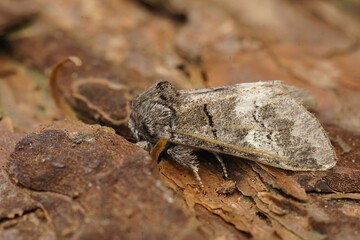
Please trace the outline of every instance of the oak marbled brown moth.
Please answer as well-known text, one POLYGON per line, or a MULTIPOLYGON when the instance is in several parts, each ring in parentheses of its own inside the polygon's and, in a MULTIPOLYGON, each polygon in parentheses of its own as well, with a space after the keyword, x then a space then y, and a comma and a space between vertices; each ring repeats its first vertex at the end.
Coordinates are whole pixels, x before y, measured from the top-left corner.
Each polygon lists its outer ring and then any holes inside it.
POLYGON ((303 105, 301 97, 301 89, 286 85, 279 81, 273 81, 237 84, 228 86, 208 88, 195 90, 178 90, 169 82, 163 81, 157 83, 145 91, 133 100, 129 124, 131 130, 140 145, 149 151, 158 151, 156 144, 165 139, 165 143, 160 151, 164 151, 175 161, 185 167, 192 169, 198 181, 202 184, 198 171, 197 150, 205 150, 213 153, 221 164, 226 178, 227 172, 220 155, 225 154, 255 161, 264 164, 288 170, 311 171, 326 170, 336 165, 336 155, 328 137, 318 120, 303 105))

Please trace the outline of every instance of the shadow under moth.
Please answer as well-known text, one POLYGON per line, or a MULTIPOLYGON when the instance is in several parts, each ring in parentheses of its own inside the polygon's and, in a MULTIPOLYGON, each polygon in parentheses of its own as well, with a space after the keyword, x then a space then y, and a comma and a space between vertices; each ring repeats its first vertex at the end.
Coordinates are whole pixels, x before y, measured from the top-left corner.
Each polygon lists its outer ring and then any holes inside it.
POLYGON ((284 169, 303 171, 317 171, 331 169, 336 163, 336 155, 328 137, 318 120, 303 105, 302 90, 291 86, 286 85, 279 81, 273 81, 238 84, 234 85, 193 90, 178 90, 169 82, 164 81, 156 83, 133 100, 131 113, 129 121, 129 127, 137 140, 138 144, 149 151, 159 151, 158 146, 159 142, 165 142, 159 152, 164 151, 175 161, 181 165, 192 170, 200 184, 203 187, 198 171, 198 158, 197 151, 202 150, 212 152, 221 164, 225 177, 227 177, 226 168, 221 158, 222 154, 232 155, 241 158, 284 169))

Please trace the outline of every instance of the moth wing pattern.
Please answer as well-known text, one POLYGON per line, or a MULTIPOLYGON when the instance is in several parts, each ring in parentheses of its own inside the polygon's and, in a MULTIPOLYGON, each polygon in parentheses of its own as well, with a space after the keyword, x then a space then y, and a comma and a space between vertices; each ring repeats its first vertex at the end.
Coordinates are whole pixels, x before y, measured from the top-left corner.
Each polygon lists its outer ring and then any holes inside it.
POLYGON ((179 104, 175 106, 177 114, 172 124, 170 142, 190 146, 197 148, 236 156, 284 169, 301 171, 324 170, 331 168, 336 164, 336 156, 333 148, 324 130, 314 115, 307 111, 298 99, 293 98, 287 86, 278 81, 249 83, 221 87, 209 88, 197 90, 180 90, 179 104))

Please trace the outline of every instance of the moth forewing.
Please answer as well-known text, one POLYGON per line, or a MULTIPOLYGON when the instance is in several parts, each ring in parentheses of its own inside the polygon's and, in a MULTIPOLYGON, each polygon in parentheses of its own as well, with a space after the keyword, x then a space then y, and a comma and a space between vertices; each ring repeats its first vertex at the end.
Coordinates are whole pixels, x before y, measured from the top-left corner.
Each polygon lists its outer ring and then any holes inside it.
POLYGON ((280 168, 292 170, 325 170, 334 166, 336 162, 335 153, 325 132, 317 119, 300 104, 298 100, 293 99, 280 82, 244 84, 234 85, 227 88, 222 87, 195 91, 182 91, 180 96, 181 102, 176 108, 177 116, 173 123, 171 131, 172 135, 168 141, 210 151, 237 156, 280 168))
POLYGON ((272 153, 254 149, 247 148, 239 146, 230 145, 217 140, 205 137, 197 134, 181 132, 177 131, 172 131, 175 136, 168 141, 176 144, 180 144, 191 147, 196 149, 200 149, 216 153, 221 153, 243 158, 255 161, 259 161, 260 158, 271 159, 277 161, 282 161, 284 162, 289 160, 282 157, 278 156, 272 153), (184 141, 181 142, 174 139, 180 139, 182 135, 182 139, 188 137, 192 139, 192 142, 198 142, 203 141, 203 144, 199 144, 193 145, 184 141))
POLYGON ((201 89, 185 90, 179 90, 179 93, 186 94, 184 95, 201 96, 202 94, 213 95, 211 94, 218 95, 217 92, 221 92, 223 96, 222 98, 225 99, 232 96, 237 94, 243 90, 256 87, 261 88, 269 88, 269 87, 278 92, 281 92, 288 95, 300 103, 307 107, 313 108, 316 104, 316 100, 313 95, 309 92, 303 89, 297 87, 284 84, 282 81, 277 80, 275 81, 263 81, 251 83, 244 83, 227 86, 213 87, 201 89))
MULTIPOLYGON (((317 166, 313 168, 305 168, 304 166, 297 168, 290 165, 288 167, 285 163, 292 160, 284 157, 278 156, 270 152, 260 151, 253 149, 247 149, 242 147, 229 145, 219 142, 213 140, 215 139, 207 139, 203 137, 194 136, 194 134, 190 134, 191 137, 195 137, 194 142, 200 140, 204 140, 205 144, 202 145, 200 144, 193 145, 185 142, 181 142, 170 138, 169 142, 182 145, 191 147, 195 149, 203 150, 211 152, 224 154, 233 156, 257 162, 267 165, 284 169, 296 171, 320 171, 329 169, 335 166, 336 161, 331 162, 327 165, 324 165, 322 168, 317 166), (211 143, 216 145, 206 147, 206 145, 211 143)), ((174 133, 185 136, 189 136, 189 134, 174 131, 174 133)))

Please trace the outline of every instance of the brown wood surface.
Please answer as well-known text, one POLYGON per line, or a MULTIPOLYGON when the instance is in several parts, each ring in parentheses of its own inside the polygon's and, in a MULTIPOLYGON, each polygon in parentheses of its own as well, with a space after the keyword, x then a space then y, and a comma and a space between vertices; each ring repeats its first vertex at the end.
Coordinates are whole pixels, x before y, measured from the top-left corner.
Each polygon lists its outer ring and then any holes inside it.
POLYGON ((0 239, 315 239, 360 239, 360 233, 360 11, 360 2, 351 0, 311 0, 305 1, 283 0, 260 0, 256 1, 236 0, 136 0, 91 0, 87 1, 1 0, 0 9, 0 239), (166 158, 155 164, 148 153, 134 144, 126 124, 131 99, 143 90, 158 80, 168 80, 180 88, 196 88, 275 79, 306 89, 315 97, 316 103, 311 109, 323 125, 330 138, 338 157, 337 167, 324 172, 292 172, 265 166, 234 157, 224 157, 230 180, 223 180, 220 165, 211 154, 202 154, 199 173, 205 186, 202 192, 192 173, 178 166, 166 158), (50 90, 48 82, 52 67, 71 56, 81 59, 81 67, 67 62, 60 69, 50 90), (66 106, 61 108, 56 106, 50 93, 55 91, 66 106))

